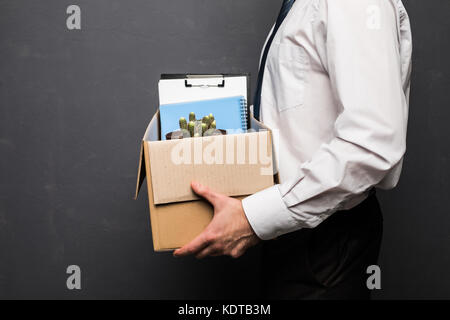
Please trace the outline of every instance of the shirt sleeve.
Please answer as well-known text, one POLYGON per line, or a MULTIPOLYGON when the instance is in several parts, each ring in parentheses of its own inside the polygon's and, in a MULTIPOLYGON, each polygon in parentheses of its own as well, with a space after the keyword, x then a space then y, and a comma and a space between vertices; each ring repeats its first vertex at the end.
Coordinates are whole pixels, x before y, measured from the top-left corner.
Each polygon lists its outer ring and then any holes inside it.
POLYGON ((243 200, 243 207, 249 222, 257 235, 264 240, 272 239, 284 234, 304 228, 314 228, 335 212, 342 209, 350 209, 368 190, 380 183, 383 179, 403 158, 406 147, 407 115, 408 110, 407 103, 403 89, 395 1, 373 0, 324 0, 319 2, 317 16, 314 23, 315 35, 319 54, 330 79, 333 92, 340 112, 334 127, 335 137, 330 143, 322 145, 309 162, 303 164, 296 177, 247 198, 243 200))

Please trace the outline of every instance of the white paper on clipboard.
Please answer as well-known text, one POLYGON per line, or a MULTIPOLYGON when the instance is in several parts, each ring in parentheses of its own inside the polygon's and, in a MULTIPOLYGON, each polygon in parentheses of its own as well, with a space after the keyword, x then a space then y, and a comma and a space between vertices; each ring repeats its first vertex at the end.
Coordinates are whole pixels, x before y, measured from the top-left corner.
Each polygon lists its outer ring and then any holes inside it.
POLYGON ((198 77, 192 78, 188 80, 191 87, 186 87, 186 78, 174 79, 161 79, 159 82, 159 95, 160 105, 205 100, 225 98, 229 97, 242 96, 248 99, 248 85, 247 81, 248 79, 246 75, 238 76, 232 75, 234 76, 216 76, 218 77, 205 76, 205 78, 198 77), (225 86, 221 87, 216 84, 223 82, 225 86))

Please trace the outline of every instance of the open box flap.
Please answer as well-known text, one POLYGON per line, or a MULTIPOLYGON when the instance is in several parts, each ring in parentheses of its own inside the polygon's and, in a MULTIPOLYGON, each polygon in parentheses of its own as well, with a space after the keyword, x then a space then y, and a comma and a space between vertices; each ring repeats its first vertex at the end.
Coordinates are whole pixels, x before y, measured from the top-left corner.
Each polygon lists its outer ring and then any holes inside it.
POLYGON ((252 114, 251 113, 250 120, 250 128, 254 129, 254 130, 258 131, 262 130, 271 131, 270 129, 261 122, 254 118, 252 114))
POLYGON ((141 143, 140 152, 139 162, 138 167, 137 181, 134 199, 136 200, 138 196, 139 192, 146 177, 146 171, 144 151, 144 141, 155 141, 159 140, 160 131, 159 126, 160 128, 159 115, 159 110, 153 117, 148 126, 145 133, 141 143))
POLYGON ((137 181, 135 193, 134 198, 134 200, 137 200, 139 193, 146 176, 145 162, 144 155, 144 144, 145 143, 141 142, 139 163, 138 168, 137 181))

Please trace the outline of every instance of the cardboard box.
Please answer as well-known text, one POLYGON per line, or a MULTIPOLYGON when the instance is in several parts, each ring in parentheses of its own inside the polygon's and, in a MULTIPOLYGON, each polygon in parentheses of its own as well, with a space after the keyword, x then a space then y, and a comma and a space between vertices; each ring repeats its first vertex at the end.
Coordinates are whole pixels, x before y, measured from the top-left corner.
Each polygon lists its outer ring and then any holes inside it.
POLYGON ((254 132, 221 136, 194 138, 179 140, 160 141, 159 118, 158 112, 150 123, 142 141, 135 198, 137 196, 145 178, 147 178, 149 204, 154 250, 159 251, 172 250, 183 246, 192 240, 206 228, 213 216, 213 209, 207 202, 197 197, 190 188, 190 182, 194 180, 208 186, 216 191, 232 197, 242 198, 274 185, 271 131, 254 119, 251 119, 251 128, 254 132))

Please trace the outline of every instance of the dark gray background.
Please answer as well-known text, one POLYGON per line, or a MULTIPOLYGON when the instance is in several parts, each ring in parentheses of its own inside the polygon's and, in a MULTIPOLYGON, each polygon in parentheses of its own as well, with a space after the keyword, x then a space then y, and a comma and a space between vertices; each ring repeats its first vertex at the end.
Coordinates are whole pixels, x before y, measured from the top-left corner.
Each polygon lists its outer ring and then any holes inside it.
MULTIPOLYGON (((221 257, 198 262, 193 259, 174 259, 168 254, 153 253, 145 191, 136 202, 131 199, 134 189, 140 139, 149 120, 157 107, 157 82, 161 73, 195 72, 218 73, 252 72, 255 85, 260 49, 279 9, 280 0, 79 0, 73 1, 49 0, 42 1, 0 0, 0 298, 249 298, 258 296, 260 287, 260 248, 255 248, 239 261, 221 257), (69 31, 66 27, 66 7, 74 2, 82 8, 82 31, 69 31), (82 291, 67 291, 65 269, 71 263, 82 267, 82 291)), ((383 289, 375 294, 376 298, 450 298, 450 214, 448 200, 450 187, 449 62, 449 22, 450 2, 446 0, 405 0, 411 17, 415 39, 414 71, 408 148, 403 177, 398 189, 380 195, 385 215, 385 233, 381 258, 383 289)))

